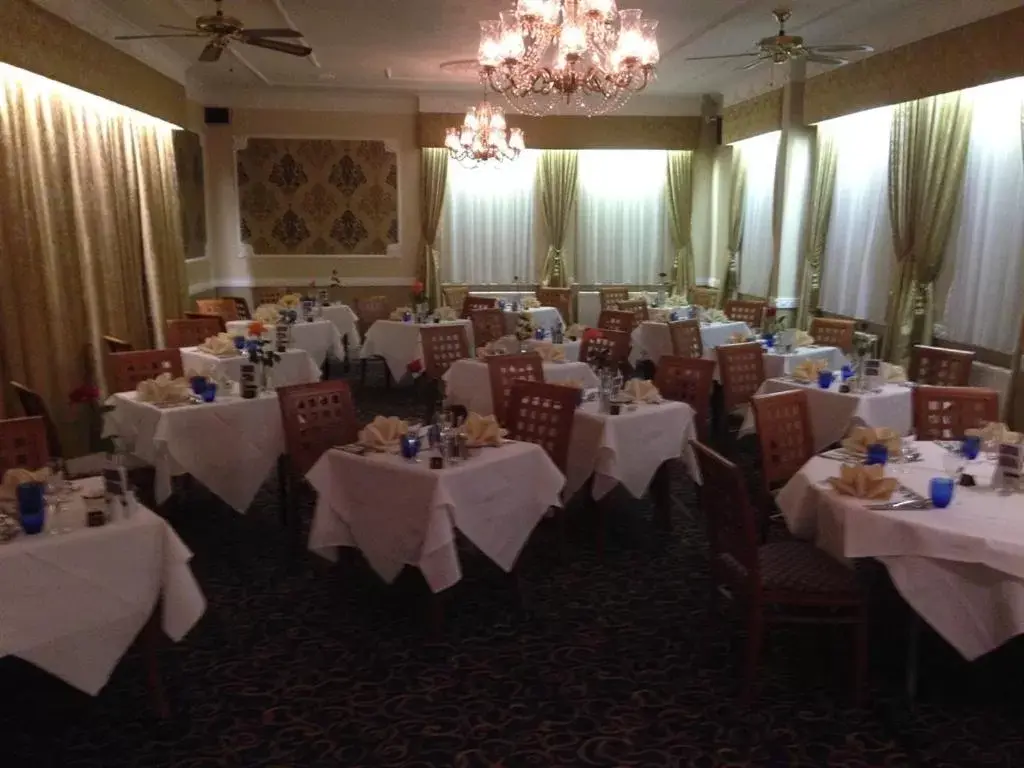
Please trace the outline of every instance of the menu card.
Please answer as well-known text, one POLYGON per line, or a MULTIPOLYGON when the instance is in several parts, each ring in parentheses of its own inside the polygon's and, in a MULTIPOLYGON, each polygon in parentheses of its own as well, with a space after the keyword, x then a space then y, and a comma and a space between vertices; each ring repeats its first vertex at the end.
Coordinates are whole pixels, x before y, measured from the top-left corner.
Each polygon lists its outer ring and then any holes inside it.
POLYGON ((1014 443, 1004 443, 999 445, 997 459, 997 465, 992 484, 1002 489, 1014 491, 1020 490, 1022 474, 1024 474, 1024 444, 1014 443))
POLYGON ((255 365, 251 363, 243 363, 240 367, 241 396, 246 399, 253 399, 257 396, 258 390, 256 382, 255 365))

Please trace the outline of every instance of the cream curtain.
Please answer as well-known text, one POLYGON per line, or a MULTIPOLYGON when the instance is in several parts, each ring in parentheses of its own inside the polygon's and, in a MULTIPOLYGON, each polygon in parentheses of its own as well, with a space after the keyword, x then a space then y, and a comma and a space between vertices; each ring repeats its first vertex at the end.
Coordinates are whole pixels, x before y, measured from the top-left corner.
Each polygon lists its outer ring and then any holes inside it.
POLYGON ((837 154, 835 140, 826 130, 815 128, 814 157, 810 196, 810 213, 806 244, 803 250, 803 262, 801 270, 801 286, 797 322, 797 328, 807 329, 813 312, 818 308, 823 262, 831 217, 833 196, 837 169, 837 154))
POLYGON ((574 150, 543 150, 538 164, 537 179, 546 238, 549 243, 541 271, 541 284, 552 287, 568 287, 571 281, 563 249, 566 235, 577 198, 578 170, 578 153, 574 150))
MULTIPOLYGON (((1003 408, 1003 419, 1012 429, 1019 430, 1024 429, 1024 380, 1021 376, 1021 360, 1024 353, 1024 313, 1018 320, 1019 331, 1017 341, 1012 354, 1010 370, 1010 378, 1003 408)), ((1021 132, 1022 148, 1024 148, 1024 102, 1021 106, 1021 132)))
POLYGON ((727 299, 732 298, 738 284, 738 258, 743 241, 744 203, 746 179, 746 169, 742 159, 742 154, 733 147, 730 177, 730 195, 728 257, 725 261, 719 280, 718 306, 723 308, 727 299))
POLYGON ((685 295, 695 286, 696 280, 694 258, 691 237, 692 196, 693 192, 692 151, 669 151, 667 158, 668 217, 675 253, 669 276, 674 294, 685 295))
POLYGON ((899 105, 894 109, 890 149, 889 204, 896 265, 896 281, 889 298, 883 354, 888 361, 905 362, 912 344, 930 343, 932 337, 934 284, 940 270, 953 216, 960 196, 971 125, 971 103, 958 92, 924 99, 899 105))
POLYGON ((420 278, 425 287, 426 295, 431 307, 441 306, 441 295, 440 256, 435 246, 444 205, 447 182, 447 175, 449 152, 444 148, 425 147, 421 151, 420 209, 421 218, 420 278))

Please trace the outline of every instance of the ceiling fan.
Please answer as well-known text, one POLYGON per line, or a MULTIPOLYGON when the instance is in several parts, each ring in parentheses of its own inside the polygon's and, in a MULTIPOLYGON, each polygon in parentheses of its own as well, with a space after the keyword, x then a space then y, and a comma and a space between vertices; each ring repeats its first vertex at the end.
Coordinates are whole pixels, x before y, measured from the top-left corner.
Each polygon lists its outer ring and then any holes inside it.
POLYGON ((299 31, 287 28, 246 29, 240 20, 224 14, 220 0, 215 0, 216 12, 212 15, 199 16, 196 20, 194 29, 167 25, 158 25, 159 27, 176 31, 172 33, 164 33, 144 35, 116 36, 114 40, 131 40, 165 38, 212 38, 199 56, 199 62, 214 62, 218 60, 230 42, 238 42, 301 57, 308 56, 313 50, 308 46, 277 40, 271 38, 299 38, 303 36, 299 31))
POLYGON ((840 65, 848 63, 848 59, 839 57, 831 54, 862 52, 873 52, 873 47, 863 44, 805 45, 803 37, 786 34, 785 25, 791 16, 791 11, 784 9, 775 9, 772 14, 780 26, 777 36, 764 38, 756 43, 758 51, 725 55, 694 57, 688 57, 688 61, 752 57, 756 59, 740 68, 747 71, 768 62, 779 64, 798 58, 802 58, 809 62, 830 65, 840 65))

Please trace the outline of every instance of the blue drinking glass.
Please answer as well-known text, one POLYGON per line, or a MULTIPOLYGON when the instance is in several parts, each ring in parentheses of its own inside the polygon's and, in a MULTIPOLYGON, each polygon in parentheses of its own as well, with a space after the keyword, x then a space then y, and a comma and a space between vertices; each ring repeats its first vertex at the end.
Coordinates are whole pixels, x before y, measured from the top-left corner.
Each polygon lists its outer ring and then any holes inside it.
POLYGON ((841 378, 844 383, 855 375, 851 366, 847 364, 842 366, 841 371, 841 378))
POLYGON ((768 349, 773 349, 775 345, 775 335, 771 333, 767 333, 762 336, 763 340, 768 349))
POLYGON ((676 310, 672 310, 670 314, 670 319, 673 323, 674 322, 679 320, 679 312, 676 310))
POLYGON ((885 444, 877 443, 868 446, 865 465, 886 465, 888 458, 888 450, 885 444))
POLYGON ((937 508, 945 508, 951 503, 954 493, 955 483, 953 479, 948 477, 936 477, 931 479, 929 487, 931 501, 937 508))
POLYGON ((200 376, 195 376, 190 379, 191 388, 194 394, 199 395, 203 395, 207 387, 207 381, 206 377, 200 376))
POLYGON ((497 304, 498 308, 504 311, 506 307, 506 303, 504 299, 499 299, 497 304))
POLYGON ((260 343, 258 339, 250 339, 246 341, 245 346, 247 352, 251 353, 259 351, 261 347, 260 343))
POLYGON ((407 435, 401 437, 400 441, 401 455, 408 460, 414 460, 418 452, 419 441, 418 438, 411 438, 407 435))
POLYGON ((974 436, 965 436, 962 441, 962 452, 965 458, 971 461, 977 458, 981 447, 981 437, 976 435, 974 436))
POLYGON ((545 337, 545 330, 542 328, 537 328, 534 333, 534 339, 542 341, 545 337))
POLYGON ((20 523, 26 534, 37 534, 41 532, 44 526, 45 518, 44 484, 37 482, 26 482, 18 485, 16 492, 17 497, 20 523))
POLYGON ((217 385, 213 382, 208 382, 207 387, 203 390, 202 395, 203 401, 209 403, 214 402, 217 390, 217 385))
POLYGON ((823 370, 818 375, 818 386, 823 389, 828 389, 833 385, 835 377, 833 372, 830 370, 823 370))
POLYGON ((233 342, 235 347, 239 352, 243 351, 246 347, 246 338, 241 335, 237 335, 233 337, 233 342))
POLYGON ((403 322, 407 322, 407 323, 412 321, 412 314, 409 312, 404 312, 403 315, 403 322))

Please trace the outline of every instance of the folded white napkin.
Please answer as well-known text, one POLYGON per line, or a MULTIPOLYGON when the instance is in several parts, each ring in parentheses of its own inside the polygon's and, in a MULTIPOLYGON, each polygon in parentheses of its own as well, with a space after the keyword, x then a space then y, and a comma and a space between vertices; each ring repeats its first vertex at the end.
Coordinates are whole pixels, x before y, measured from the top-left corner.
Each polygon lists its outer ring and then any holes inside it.
POLYGON ((620 394, 635 402, 641 402, 651 404, 656 404, 662 401, 660 393, 652 382, 640 379, 631 379, 624 386, 620 394))
POLYGON ((563 362, 565 358, 564 350, 562 346, 557 346, 550 343, 537 343, 532 345, 532 349, 540 356, 543 361, 550 362, 563 362))
POLYGON ((890 456, 898 455, 901 447, 901 440, 899 434, 891 428, 881 427, 876 428, 863 426, 853 427, 848 436, 842 441, 842 445, 848 452, 864 455, 870 445, 879 444, 885 445, 890 456))
POLYGON ((840 494, 868 500, 885 500, 889 499, 898 486, 898 481, 894 478, 884 476, 884 468, 881 464, 867 466, 863 465, 840 465, 840 477, 830 477, 826 481, 840 494))
POLYGON ((235 348, 233 337, 227 333, 220 333, 215 336, 208 337, 203 343, 198 346, 199 350, 218 357, 232 357, 237 356, 240 352, 235 348))
POLYGON ((530 296, 525 298, 524 297, 522 304, 524 309, 533 309, 538 308, 542 306, 539 300, 536 297, 530 296))
POLYGON ((1005 424, 998 422, 990 422, 981 428, 970 428, 965 430, 965 435, 980 437, 983 443, 989 446, 990 448, 1002 444, 1015 444, 1020 443, 1022 439, 1022 435, 1009 429, 1005 424))
POLYGON ((745 343, 751 340, 751 338, 749 335, 742 333, 734 333, 730 335, 728 343, 733 344, 745 343))
POLYGON ((278 303, 279 308, 288 309, 296 309, 301 305, 302 299, 301 295, 296 293, 291 293, 283 295, 279 300, 278 303))
POLYGON ((280 319, 280 309, 278 305, 274 304, 262 304, 253 312, 252 319, 265 325, 276 325, 280 319))
POLYGON ((451 322, 459 319, 459 312, 455 308, 447 306, 443 306, 436 309, 434 314, 441 322, 451 322))
POLYGON ((588 328, 580 323, 576 323, 569 326, 565 332, 565 336, 570 339, 581 339, 584 333, 588 328))
POLYGON ((401 438, 408 433, 408 423, 396 417, 378 416, 360 432, 358 438, 360 444, 380 452, 395 453, 399 451, 401 438))
POLYGON ((703 308, 700 313, 700 321, 706 323, 722 323, 729 322, 728 318, 722 310, 715 308, 703 308))
POLYGON ((15 499, 17 486, 23 483, 32 482, 46 483, 52 474, 50 468, 45 467, 34 471, 23 468, 15 468, 9 469, 3 474, 2 483, 0 483, 0 498, 7 499, 15 499))
POLYGON ((668 309, 654 308, 648 310, 649 321, 662 323, 669 322, 671 318, 671 314, 672 310, 668 309))
POLYGON ((156 404, 172 404, 186 402, 191 399, 191 391, 188 381, 184 378, 174 378, 168 373, 162 373, 154 379, 139 382, 136 389, 138 401, 156 404))
POLYGON ((805 347, 815 345, 815 340, 808 332, 798 329, 794 330, 794 337, 792 343, 794 347, 805 347))
POLYGON ((473 447, 500 445, 507 431, 500 427, 493 415, 483 416, 475 412, 471 412, 462 427, 462 433, 466 435, 469 445, 473 447))
POLYGON ((817 381, 819 373, 820 373, 828 368, 828 364, 825 360, 811 358, 800 362, 793 370, 792 377, 797 380, 807 382, 817 381))
POLYGON ((402 321, 404 318, 404 314, 407 313, 412 314, 412 308, 407 306, 403 306, 395 309, 391 312, 390 316, 390 320, 397 321, 402 321))
POLYGON ((883 370, 886 382, 897 383, 907 382, 907 377, 905 369, 901 366, 885 362, 883 370))

